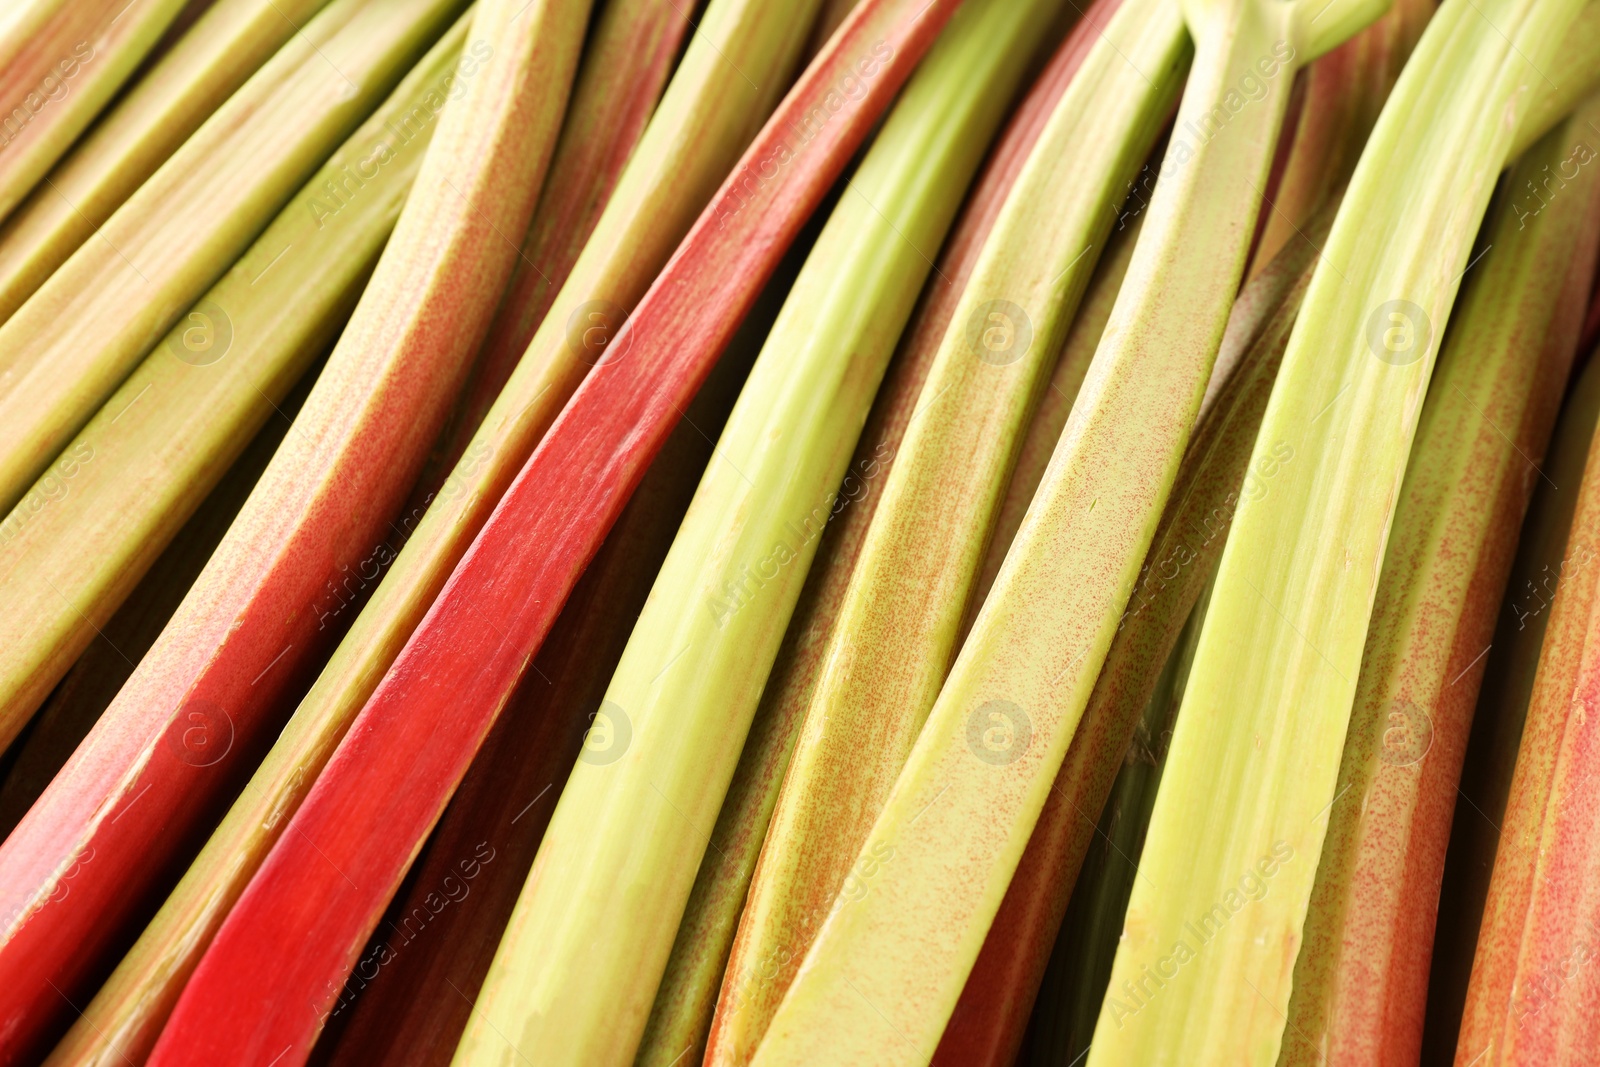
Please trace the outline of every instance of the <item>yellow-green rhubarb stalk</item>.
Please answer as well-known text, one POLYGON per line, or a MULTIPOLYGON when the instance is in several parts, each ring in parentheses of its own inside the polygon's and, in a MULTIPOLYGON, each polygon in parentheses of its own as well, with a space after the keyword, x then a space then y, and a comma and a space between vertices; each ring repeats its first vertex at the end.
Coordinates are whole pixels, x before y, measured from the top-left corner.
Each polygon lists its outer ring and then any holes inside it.
POLYGON ((1415 1062, 1420 1053, 1434 926, 1456 791, 1479 685, 1521 525, 1573 360, 1592 284, 1600 224, 1600 177, 1571 158, 1575 144, 1596 140, 1585 124, 1600 117, 1600 106, 1588 106, 1544 139, 1514 167, 1487 237, 1483 261, 1470 273, 1429 387, 1384 559, 1340 770, 1296 967, 1281 1065, 1415 1062), (1563 176, 1548 205, 1524 188, 1558 172, 1563 176))
POLYGON ((1285 245, 1290 244, 1333 194, 1347 184, 1384 103, 1436 5, 1436 0, 1395 0, 1389 11, 1361 32, 1308 67, 1304 79, 1304 98, 1291 135, 1285 130, 1284 167, 1261 221, 1261 234, 1251 260, 1250 277, 1261 273, 1285 245))
POLYGON ((718 819, 683 917, 636 1061, 637 1067, 670 1067, 677 1058, 702 1059, 718 992, 747 891, 818 671, 827 638, 835 623, 888 470, 892 464, 941 341, 1006 198, 1060 97, 1083 62, 1098 27, 1120 0, 1099 0, 1054 56, 1009 120, 954 227, 880 388, 839 492, 849 502, 826 529, 776 658, 718 819))
POLYGON ((314 358, 341 327, 376 261, 424 156, 437 113, 455 81, 477 67, 473 57, 460 58, 466 24, 458 23, 388 99, 309 181, 237 263, 177 323, 0 524, 0 594, 12 608, 0 620, 0 745, 14 736, 314 358), (343 183, 352 195, 331 212, 329 190, 343 183))
MULTIPOLYGON (((466 4, 461 0, 334 0, 231 97, 161 168, 0 327, 0 508, 12 507, 144 356, 250 245, 283 205, 382 100, 466 4)), ((360 179, 340 178, 348 194, 360 179)), ((333 191, 335 207, 344 195, 333 191)))
POLYGON ((455 1062, 460 1065, 510 1062, 515 1056, 501 1035, 512 1034, 520 1054, 544 1064, 626 1062, 634 1056, 696 874, 767 676, 825 525, 847 502, 836 493, 892 350, 930 267, 926 252, 939 246, 1054 4, 984 0, 963 5, 905 89, 814 247, 745 387, 598 713, 615 733, 628 730, 632 742, 613 761, 577 763, 492 966, 455 1062))
POLYGON ((1094 837, 1094 824, 1105 805, 1141 715, 1149 712, 1161 676, 1221 556, 1226 534, 1242 493, 1258 493, 1265 473, 1250 473, 1247 464, 1283 352, 1309 281, 1316 245, 1325 239, 1334 214, 1326 209, 1303 230, 1304 237, 1279 253, 1270 269, 1249 283, 1234 303, 1201 414, 1134 591, 1054 783, 934 1059, 936 1067, 999 1067, 1013 1059, 1080 868, 1094 837))
MULTIPOLYGON (((724 1067, 749 1064, 836 894, 851 892, 850 869, 939 691, 1017 450, 1115 220, 1117 196, 1148 154, 1182 82, 1189 51, 1180 30, 1131 42, 1100 38, 1061 97, 1006 201, 943 337, 892 467, 826 648, 743 911, 711 1029, 706 1064, 724 1067)), ((1127 0, 1109 24, 1146 19, 1165 0, 1127 0)))
POLYGON ((1111 981, 1087 1064, 1271 1064, 1281 1051, 1294 964, 1336 780, 1384 549, 1429 375, 1481 219, 1523 110, 1580 2, 1446 0, 1429 24, 1368 142, 1308 290, 1256 442, 1251 467, 1293 454, 1235 514, 1189 680, 1111 981))
POLYGON ((20 0, 20 11, 0 31, 0 220, 4 220, 44 176, 137 68, 185 6, 184 0, 20 0))
POLYGON ((1534 104, 1520 123, 1508 158, 1516 159, 1585 100, 1600 89, 1600 0, 1590 0, 1569 26, 1559 46, 1535 88, 1534 104))
MULTIPOLYGON (((67 450, 92 454, 60 497, 22 527, 17 540, 0 548, 0 590, 19 610, 0 624, 0 676, 7 681, 5 706, 45 693, 93 636, 335 332, 353 305, 394 224, 435 127, 433 108, 447 98, 453 81, 476 72, 476 60, 461 55, 469 20, 465 16, 286 208, 244 257, 141 365, 67 450), (316 205, 345 173, 368 173, 364 186, 338 213, 322 220, 316 205), (420 119, 406 139, 397 133, 404 121, 420 119)), ((188 968, 174 945, 155 949, 171 918, 164 912, 84 1010, 49 1060, 53 1065, 107 1063, 147 1053, 188 968)))
MULTIPOLYGON (((754 1059, 761 1067, 820 1062, 923 1062, 933 1053, 1013 872, 1093 685, 1171 489, 1239 284, 1295 71, 1379 14, 1376 4, 1335 2, 1321 10, 1269 0, 1188 5, 1196 54, 1156 190, 1112 316, 1043 483, 897 782, 754 1059)), ((1105 32, 1125 55, 1170 55, 1183 49, 1185 18, 1176 3, 1125 6, 1105 32)), ((1134 62, 1152 79, 1160 72, 1149 58, 1134 62)))
POLYGON ((109 110, 0 227, 0 322, 4 322, 213 112, 328 0, 220 0, 109 110))

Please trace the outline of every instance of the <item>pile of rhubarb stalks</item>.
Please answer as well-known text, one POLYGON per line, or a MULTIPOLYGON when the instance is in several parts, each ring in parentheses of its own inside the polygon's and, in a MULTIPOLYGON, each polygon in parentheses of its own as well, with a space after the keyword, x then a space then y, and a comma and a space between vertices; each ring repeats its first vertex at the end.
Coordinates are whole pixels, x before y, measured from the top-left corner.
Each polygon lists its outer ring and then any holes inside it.
POLYGON ((1600 1065, 1600 0, 6 0, 0 22, 0 1067, 686 1067, 1600 1065))

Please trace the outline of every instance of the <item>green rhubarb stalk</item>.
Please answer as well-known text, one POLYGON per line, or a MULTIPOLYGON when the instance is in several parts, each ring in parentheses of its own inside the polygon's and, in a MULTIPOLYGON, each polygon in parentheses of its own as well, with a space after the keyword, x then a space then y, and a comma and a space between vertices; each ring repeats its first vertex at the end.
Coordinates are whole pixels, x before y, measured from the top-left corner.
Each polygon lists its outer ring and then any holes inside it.
MULTIPOLYGON (((477 58, 461 55, 470 16, 463 16, 392 95, 311 180, 225 278, 207 295, 77 437, 67 454, 93 454, 61 496, 28 523, 0 557, 0 590, 19 610, 0 624, 5 643, 0 672, 21 708, 30 694, 45 693, 130 589, 350 313, 400 211, 455 79, 468 80, 477 70, 477 58), (335 215, 321 217, 328 186, 353 173, 366 175, 362 186, 335 215)), ((50 1061, 54 1064, 111 1062, 148 1051, 183 973, 182 958, 151 952, 164 926, 158 919, 81 1015, 50 1061), (152 982, 157 960, 175 976, 152 982)))
POLYGON ((0 620, 0 745, 14 736, 302 373, 345 321, 395 221, 456 79, 471 79, 483 57, 461 56, 466 24, 459 21, 391 96, 317 172, 229 272, 189 310, 112 396, 0 525, 0 594, 12 608, 0 620))
POLYGON ((97 232, 99 238, 82 246, 0 329, 0 509, 13 506, 134 367, 208 288, 232 265, 290 197, 388 93, 465 4, 462 0, 399 0, 383 4, 336 0, 307 24, 180 148, 97 232))
POLYGON ((1250 277, 1257 276, 1317 213, 1333 193, 1347 185, 1374 124, 1392 87, 1436 5, 1436 0, 1396 0, 1390 10, 1371 25, 1306 69, 1303 105, 1286 148, 1286 165, 1261 224, 1261 235, 1252 258, 1250 277))
POLYGON ((1433 932, 1451 816, 1478 688, 1519 531, 1571 367, 1592 284, 1600 223, 1600 178, 1572 158, 1575 143, 1595 140, 1584 124, 1600 117, 1600 106, 1588 106, 1540 142, 1514 169, 1487 234, 1485 261, 1468 277, 1424 405, 1385 555, 1342 760, 1296 967, 1281 1065, 1416 1060, 1420 1051, 1433 932), (1549 206, 1526 190, 1548 173, 1559 174, 1549 206))
POLYGON ((1203 592, 1181 632, 1178 644, 1159 673, 1093 832, 1097 835, 1077 877, 1027 1029, 1035 1061, 1065 1067, 1078 1061, 1087 1051, 1110 976, 1126 906, 1133 887, 1182 692, 1192 660, 1206 604, 1203 592))
MULTIPOLYGON (((1594 775, 1596 755, 1588 719, 1597 697, 1594 662, 1596 533, 1600 526, 1600 468, 1591 442, 1564 557, 1554 570, 1555 594, 1518 749, 1457 1043, 1455 1062, 1569 1064, 1590 1062, 1600 1032, 1594 1010, 1595 956, 1600 922, 1591 891, 1600 809, 1594 775)), ((1573 164, 1575 142, 1591 161, 1594 123, 1600 116, 1600 101, 1591 100, 1514 168, 1504 203, 1506 219, 1527 225, 1526 241, 1550 240, 1573 246, 1576 262, 1556 264, 1524 283, 1565 299, 1537 355, 1552 361, 1570 355, 1593 279, 1594 229, 1600 225, 1600 184, 1573 164), (1523 187, 1530 180, 1552 200, 1540 210, 1523 187), (1563 181, 1559 187, 1546 184, 1553 173, 1563 181)), ((1538 340, 1541 331, 1531 323, 1525 328, 1538 340)))
POLYGON ((865 535, 881 496, 882 480, 896 454, 941 341, 1004 201, 1062 93, 1080 66, 1096 28, 1119 0, 1100 0, 1055 55, 1015 112, 974 186, 879 389, 840 492, 849 502, 829 523, 777 655, 710 841, 717 845, 701 863, 641 1044, 637 1067, 671 1067, 675 1058, 702 1059, 715 1005, 746 894, 820 665, 826 640, 836 620, 865 535))
POLYGON ((812 250, 745 388, 600 708, 612 731, 631 730, 631 746, 616 762, 575 766, 456 1056, 456 1064, 501 1063, 509 1053, 501 1034, 514 1033, 521 1054, 542 1063, 624 1062, 635 1055, 681 916, 764 684, 829 514, 845 505, 836 492, 887 362, 930 267, 925 251, 938 247, 1041 33, 1051 4, 984 0, 961 7, 908 84, 812 250))
MULTIPOLYGON (((1073 733, 1147 550, 1192 427, 1240 279, 1296 67, 1328 50, 1379 13, 1374 4, 1336 2, 1318 12, 1303 4, 1240 0, 1189 10, 1197 52, 1155 195, 1113 314, 1043 484, 899 779, 753 1062, 763 1067, 887 1056, 894 1062, 920 1062, 933 1054, 1073 733)), ((1106 31, 1124 55, 1171 55, 1184 47, 1184 21, 1174 3, 1125 8, 1106 31)), ((1153 78, 1160 69, 1148 58, 1133 63, 1153 78)))
POLYGON ((1157 803, 1122 942, 1088 1063, 1271 1064, 1280 1052, 1293 968, 1334 787, 1386 538, 1428 377, 1478 226, 1528 96, 1580 3, 1447 0, 1429 24, 1362 156, 1295 325, 1251 461, 1254 467, 1292 449, 1258 498, 1242 502, 1227 542, 1157 803))
POLYGON ((1044 474, 1061 433, 1068 420, 1123 283, 1143 222, 1143 215, 1128 202, 1122 208, 1069 329, 1053 371, 1017 451, 1016 460, 994 522, 993 533, 973 587, 962 632, 963 638, 986 598, 1044 474))
POLYGON ((1600 90, 1600 0, 1589 0, 1577 17, 1573 19, 1536 86, 1533 105, 1519 125, 1508 158, 1516 159, 1577 107, 1579 103, 1600 90))
MULTIPOLYGON (((1109 41, 1096 45, 1066 90, 1008 198, 943 338, 884 489, 827 646, 749 892, 710 1033, 706 1063, 720 1067, 749 1063, 837 892, 853 888, 845 881, 942 685, 991 528, 1024 432, 1116 219, 1115 200, 1148 154, 1181 84, 1189 53, 1179 32, 1144 50, 1121 52, 1109 41)), ((1112 19, 1147 17, 1152 4, 1130 5, 1112 19)))
POLYGON ((255 71, 329 0, 222 0, 203 15, 53 169, 0 227, 0 323, 5 320, 255 71))
POLYGON ((183 0, 41 0, 23 6, 16 21, 0 34, 0 220, 4 220, 46 174, 136 69, 185 6, 183 0))
POLYGON ((1325 240, 1334 213, 1327 208, 1305 226, 1304 239, 1281 251, 1269 269, 1248 284, 1234 303, 1197 424, 1132 595, 1051 790, 940 1045, 936 1066, 1008 1063, 1025 1028, 1028 1008, 1045 967, 1083 858, 1093 841, 1094 819, 1102 811, 1141 714, 1154 698, 1157 682, 1220 559, 1226 533, 1241 495, 1258 493, 1274 468, 1250 472, 1250 454, 1282 355, 1308 284, 1317 244, 1325 240))

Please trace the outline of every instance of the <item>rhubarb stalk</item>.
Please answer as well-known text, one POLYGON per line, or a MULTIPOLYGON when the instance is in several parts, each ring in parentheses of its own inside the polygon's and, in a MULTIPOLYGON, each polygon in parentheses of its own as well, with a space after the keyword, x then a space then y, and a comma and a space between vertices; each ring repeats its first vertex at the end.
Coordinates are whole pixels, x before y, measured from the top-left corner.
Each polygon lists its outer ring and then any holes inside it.
POLYGON ((882 479, 893 462, 935 355, 995 220, 1049 116, 1088 52, 1094 34, 1121 0, 1101 0, 1085 16, 1080 30, 1061 46, 1018 108, 989 158, 948 241, 879 390, 840 492, 851 503, 830 521, 780 647, 710 841, 716 845, 703 858, 641 1044, 638 1067, 669 1067, 676 1056, 701 1059, 738 920, 820 663, 821 652, 834 624, 868 527, 881 497, 882 479))
POLYGON ((1600 116, 1600 107, 1587 107, 1539 143, 1512 171, 1481 265, 1469 274, 1424 405, 1384 559, 1338 780, 1295 971, 1282 1065, 1416 1061, 1420 1050, 1433 929, 1456 790, 1482 671, 1521 524, 1570 370, 1593 277, 1600 226, 1600 180, 1569 161, 1575 142, 1594 139, 1583 124, 1600 116), (1566 161, 1573 175, 1546 209, 1522 187, 1566 161))
POLYGON ((1146 19, 1155 3, 1130 1, 1103 30, 1086 26, 1096 43, 1057 104, 1011 191, 939 347, 872 521, 826 649, 741 917, 711 1031, 705 1063, 718 1067, 749 1064, 836 893, 851 894, 850 868, 898 774, 941 685, 1021 437, 1116 218, 1115 200, 1149 152, 1180 87, 1189 54, 1179 33, 1122 46, 1110 40, 1120 21, 1146 19))
POLYGON ((1250 454, 1289 335, 1308 284, 1317 246, 1325 239, 1334 214, 1328 209, 1307 224, 1302 239, 1280 252, 1268 269, 1246 286, 1235 301, 1202 412, 1130 601, 1056 778, 934 1059, 938 1065, 1001 1065, 1010 1063, 1023 1036, 1032 1004, 1100 816, 1134 737, 1138 722, 1156 700, 1158 683, 1220 558, 1229 525, 1242 494, 1258 492, 1263 476, 1249 472, 1250 454))
MULTIPOLYGON (((496 1, 476 8, 466 54, 486 56, 473 77, 457 81, 398 222, 351 319, 287 441, 170 625, 72 759, 0 850, 8 876, 0 890, 0 1029, 4 1062, 14 1062, 60 1017, 63 995, 81 1003, 83 982, 132 911, 162 894, 278 722, 285 698, 296 692, 330 636, 327 616, 343 603, 327 591, 336 579, 355 593, 388 548, 387 523, 412 481, 491 314, 517 248, 501 235, 525 231, 559 124, 589 9, 585 0, 496 1)), ((361 5, 347 28, 364 39, 425 38, 424 26, 441 32, 449 4, 411 5, 404 20, 391 5, 361 5)), ((338 0, 321 17, 342 10, 338 0)))
POLYGON ((39 182, 135 70, 184 7, 184 0, 40 0, 23 4, 15 20, 0 31, 0 220, 4 220, 39 182))
MULTIPOLYGON (((845 1062, 876 1055, 910 1063, 931 1057, 1005 891, 1100 668, 1174 478, 1238 287, 1295 70, 1371 20, 1379 11, 1360 2, 1323 7, 1242 1, 1190 9, 1197 50, 1159 182, 1112 317, 1041 488, 906 765, 753 1061, 760 1065, 845 1062)), ((1121 10, 1106 32, 1124 53, 1164 55, 1183 48, 1185 23, 1175 5, 1153 4, 1121 10)))
POLYGON ((0 620, 0 745, 14 736, 310 363, 337 334, 371 272, 424 156, 437 114, 456 79, 470 79, 479 60, 459 57, 466 31, 462 21, 417 66, 398 89, 320 169, 230 271, 184 315, 0 524, 0 594, 11 607, 0 620), (329 193, 342 185, 352 194, 343 203, 329 193))
POLYGON ((397 0, 385 4, 334 0, 230 98, 111 218, 0 327, 0 508, 11 508, 128 374, 200 296, 234 263, 283 205, 388 93, 466 4, 461 0, 397 0))
MULTIPOLYGON (((1456 1062, 1570 1064, 1590 1062, 1600 1030, 1593 1006, 1600 975, 1594 967, 1600 912, 1585 885, 1590 882, 1600 835, 1600 790, 1594 780, 1595 750, 1586 719, 1597 689, 1592 635, 1596 608, 1595 556, 1600 525, 1600 467, 1591 444, 1530 699, 1503 821, 1456 1049, 1456 1062)), ((1544 141, 1515 169, 1505 202, 1505 224, 1524 221, 1528 229, 1515 235, 1530 243, 1540 240, 1573 245, 1578 261, 1563 263, 1551 256, 1545 277, 1527 280, 1545 300, 1563 298, 1547 336, 1531 324, 1528 333, 1544 340, 1544 360, 1570 359, 1593 270, 1598 181, 1573 164, 1575 150, 1594 158, 1592 125, 1600 116, 1600 104, 1591 101, 1544 141), (1563 183, 1546 207, 1536 197, 1530 206, 1524 181, 1546 182, 1549 171, 1559 174, 1563 183)))
POLYGON ((151 1062, 230 1059, 229 1048, 273 1046, 298 1062, 401 876, 626 498, 789 243, 950 14, 953 2, 917 5, 914 0, 868 0, 804 77, 745 155, 750 170, 737 170, 684 243, 532 457, 343 741, 213 942, 172 1015, 151 1062), (262 949, 280 941, 288 929, 305 950, 290 956, 262 949), (362 873, 360 883, 345 882, 323 859, 362 873))
POLYGON ((224 0, 211 9, 117 102, 0 227, 0 322, 4 322, 210 115, 328 0, 224 0))
POLYGON ((1476 232, 1533 84, 1581 4, 1500 0, 1486 8, 1472 0, 1447 0, 1430 22, 1368 142, 1306 293, 1250 461, 1264 488, 1236 511, 1180 713, 1108 992, 1088 1059, 1090 1067, 1135 1061, 1229 1064, 1274 1062, 1282 1043, 1292 975, 1344 739, 1384 548, 1424 390, 1476 232))

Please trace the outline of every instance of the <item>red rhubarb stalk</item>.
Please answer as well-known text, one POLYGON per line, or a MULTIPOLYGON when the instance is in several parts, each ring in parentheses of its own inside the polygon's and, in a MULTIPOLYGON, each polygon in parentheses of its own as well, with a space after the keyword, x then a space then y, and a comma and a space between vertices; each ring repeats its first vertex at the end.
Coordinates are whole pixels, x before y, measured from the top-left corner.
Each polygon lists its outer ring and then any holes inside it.
POLYGON ((162 895, 272 732, 325 645, 316 607, 326 582, 372 566, 388 535, 387 522, 413 480, 492 312, 517 250, 500 235, 525 231, 558 128, 588 13, 587 0, 502 1, 478 7, 465 54, 483 59, 440 113, 435 138, 374 276, 290 436, 174 619, 69 763, 0 850, 0 1063, 24 1061, 85 991, 84 985, 124 934, 123 923, 162 895))
POLYGON ((852 17, 779 108, 527 463, 354 724, 203 958, 152 1054, 151 1065, 228 1063, 280 1055, 279 1067, 301 1063, 381 913, 578 579, 657 451, 793 239, 958 4, 951 0, 869 0, 852 17), (300 947, 293 955, 280 950, 287 937, 300 947))

